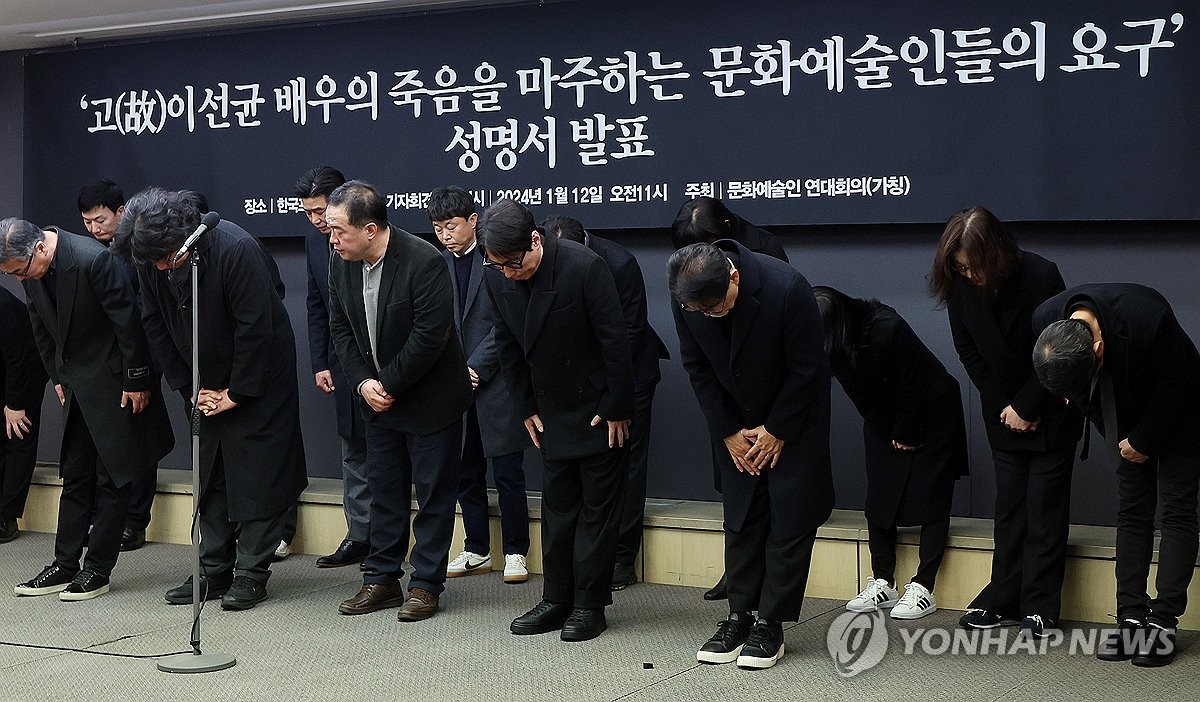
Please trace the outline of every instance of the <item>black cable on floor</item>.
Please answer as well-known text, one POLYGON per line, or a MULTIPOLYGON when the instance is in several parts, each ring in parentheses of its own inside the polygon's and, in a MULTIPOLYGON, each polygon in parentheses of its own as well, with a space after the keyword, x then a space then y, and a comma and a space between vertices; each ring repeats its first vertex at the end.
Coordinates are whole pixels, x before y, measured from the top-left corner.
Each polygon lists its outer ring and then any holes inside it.
MULTIPOLYGON (((125 658, 140 659, 151 659, 186 653, 191 651, 179 651, 155 654, 129 654, 74 648, 4 641, 0 641, 0 646, 7 646, 23 648, 69 652, 125 658)), ((134 637, 134 634, 98 644, 95 646, 111 644, 134 637)))

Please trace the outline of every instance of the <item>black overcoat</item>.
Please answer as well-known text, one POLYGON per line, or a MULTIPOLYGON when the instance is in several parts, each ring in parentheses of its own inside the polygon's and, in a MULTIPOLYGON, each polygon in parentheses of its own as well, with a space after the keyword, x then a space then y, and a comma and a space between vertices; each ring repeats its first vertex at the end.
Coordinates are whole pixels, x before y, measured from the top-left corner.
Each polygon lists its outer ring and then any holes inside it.
MULTIPOLYGON (((6 288, 0 288, 0 404, 13 410, 27 410, 31 417, 39 415, 48 379, 48 375, 37 349, 26 304, 21 301, 6 288)), ((0 432, 0 444, 6 440, 6 436, 0 432)))
MULTIPOLYGON (((133 286, 122 262, 93 239, 48 226, 58 234, 54 262, 54 274, 43 279, 23 281, 35 339, 52 382, 62 385, 67 397, 66 408, 76 400, 99 455, 115 485, 123 486, 155 464, 174 447, 174 436, 151 362, 148 344, 139 315, 133 286), (139 415, 119 406, 122 391, 151 391, 149 405, 139 415), (46 285, 54 285, 56 304, 49 299, 46 285)), ((65 425, 64 436, 79 428, 65 425)))
POLYGON ((829 447, 830 421, 830 379, 818 309, 807 280, 787 264, 766 255, 756 254, 733 240, 719 240, 715 245, 737 254, 740 279, 738 298, 728 316, 732 325, 730 336, 722 330, 723 320, 681 310, 678 304, 672 304, 680 343, 681 359, 707 422, 721 474, 726 529, 737 531, 744 525, 758 477, 737 471, 722 440, 742 429, 763 425, 785 443, 776 468, 768 469, 772 531, 787 539, 815 530, 831 514, 833 495, 829 447))
POLYGON ((496 270, 485 270, 485 280, 498 312, 496 336, 501 363, 516 363, 527 371, 518 375, 518 389, 513 401, 522 404, 525 417, 538 413, 546 431, 539 437, 545 459, 564 460, 597 455, 609 449, 607 425, 589 426, 595 415, 607 420, 631 420, 633 412, 633 380, 631 351, 615 283, 604 261, 583 245, 551 236, 542 238, 542 259, 535 275, 528 281, 512 281, 496 270))
MULTIPOLYGON (((1181 327, 1166 299, 1156 290, 1137 284, 1093 284, 1074 287, 1049 299, 1037 309, 1033 322, 1037 335, 1052 322, 1068 318, 1074 309, 1084 305, 1097 315, 1104 344, 1103 366, 1112 375, 1118 437, 1105 437, 1105 444, 1114 450, 1120 441, 1127 438, 1131 446, 1140 453, 1154 457, 1193 426, 1200 411, 1195 399, 1200 395, 1200 356, 1193 341, 1181 327)), ((1100 432, 1104 432, 1102 413, 1092 413, 1093 418, 1100 432)))
POLYGON ((657 384, 661 378, 659 360, 669 358, 669 354, 664 343, 648 321, 646 294, 644 277, 636 258, 626 249, 615 242, 587 233, 587 246, 604 260, 612 275, 616 286, 631 346, 635 387, 657 384))
MULTIPOLYGON (((200 417, 201 489, 206 492, 218 454, 223 460, 228 510, 231 521, 261 520, 281 513, 293 505, 308 482, 300 428, 295 343, 292 328, 282 301, 284 289, 274 261, 258 241, 238 225, 224 220, 202 236, 195 249, 199 269, 199 374, 202 389, 227 389, 237 406, 220 414, 200 417)), ((139 269, 145 325, 169 386, 187 397, 191 397, 192 304, 191 284, 192 266, 190 260, 171 273, 144 266, 139 269)))
POLYGON ((1033 371, 1032 352, 1036 337, 1032 324, 1033 311, 1043 302, 1066 288, 1055 264, 1033 253, 1022 251, 1016 269, 995 300, 989 300, 981 288, 958 276, 946 305, 956 351, 972 382, 979 391, 982 414, 989 441, 994 450, 1042 450, 1072 448, 1081 435, 1082 421, 1060 401, 1042 388, 1033 371), (1025 420, 1042 419, 1038 431, 1024 433, 1010 431, 1000 420, 1001 411, 1010 403, 1025 420))
POLYGON ((861 339, 853 368, 835 361, 833 372, 864 419, 865 464, 868 479, 865 510, 868 523, 882 527, 922 525, 948 518, 955 480, 968 472, 966 435, 959 385, 900 315, 890 309, 882 310, 861 339), (921 446, 915 453, 893 448, 892 440, 908 446, 921 446))
POLYGON ((337 430, 338 436, 349 441, 354 434, 355 426, 363 421, 361 401, 346 379, 334 348, 329 325, 329 275, 331 260, 335 255, 329 243, 329 236, 313 228, 306 236, 305 242, 308 291, 306 300, 308 332, 310 352, 310 366, 313 374, 326 370, 330 372, 333 380, 337 430))

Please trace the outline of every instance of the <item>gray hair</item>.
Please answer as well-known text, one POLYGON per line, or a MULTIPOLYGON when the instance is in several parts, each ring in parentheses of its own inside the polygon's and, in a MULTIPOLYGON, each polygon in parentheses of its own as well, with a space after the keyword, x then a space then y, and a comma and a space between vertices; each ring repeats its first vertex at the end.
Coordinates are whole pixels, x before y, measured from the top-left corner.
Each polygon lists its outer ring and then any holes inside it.
POLYGON ((5 263, 12 260, 19 260, 28 259, 32 254, 37 244, 45 239, 45 231, 31 222, 17 218, 7 218, 0 221, 0 263, 5 263))
POLYGON ((1081 319, 1067 319, 1055 322, 1046 327, 1035 343, 1033 354, 1033 366, 1039 381, 1050 393, 1061 398, 1086 395, 1091 379, 1099 367, 1093 346, 1095 341, 1090 326, 1081 319))

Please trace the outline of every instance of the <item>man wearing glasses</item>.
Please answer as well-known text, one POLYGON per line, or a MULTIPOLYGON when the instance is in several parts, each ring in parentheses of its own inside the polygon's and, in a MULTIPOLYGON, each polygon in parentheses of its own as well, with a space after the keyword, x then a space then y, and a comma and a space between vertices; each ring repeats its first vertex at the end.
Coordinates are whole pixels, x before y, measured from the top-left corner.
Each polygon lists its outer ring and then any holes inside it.
POLYGON ((782 622, 799 620, 816 531, 832 511, 833 493, 829 454, 830 382, 818 309, 808 282, 790 266, 766 255, 754 253, 733 240, 720 240, 712 244, 698 243, 683 247, 670 256, 667 267, 682 360, 706 420, 716 450, 723 488, 725 549, 730 615, 696 654, 700 663, 735 663, 742 668, 769 668, 784 655, 782 622))
POLYGON ((512 401, 521 404, 526 430, 542 454, 544 466, 542 525, 544 585, 542 602, 512 622, 509 630, 518 635, 547 633, 560 630, 563 641, 583 641, 597 637, 607 628, 604 607, 611 603, 611 586, 621 515, 620 510, 628 463, 629 420, 633 412, 633 375, 631 350, 616 285, 604 261, 584 246, 536 231, 532 212, 516 201, 502 200, 490 207, 479 224, 487 288, 497 306, 496 345, 502 363, 528 370, 517 374, 512 401))
POLYGON ((122 265, 98 242, 54 228, 44 229, 23 220, 12 218, 0 221, 0 271, 18 277, 24 287, 37 346, 65 411, 60 467, 63 482, 53 562, 32 579, 14 587, 16 595, 33 596, 57 593, 63 601, 92 599, 107 592, 121 544, 132 483, 172 449, 174 441, 163 399, 151 389, 157 384, 132 284, 122 265))

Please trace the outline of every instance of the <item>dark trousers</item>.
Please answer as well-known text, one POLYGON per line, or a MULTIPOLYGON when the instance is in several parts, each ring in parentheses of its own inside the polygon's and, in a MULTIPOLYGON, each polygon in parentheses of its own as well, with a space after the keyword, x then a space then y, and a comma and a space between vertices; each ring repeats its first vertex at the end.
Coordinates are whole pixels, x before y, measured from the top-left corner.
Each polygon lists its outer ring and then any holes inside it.
POLYGON ((23 515, 36 460, 40 427, 40 406, 26 409, 26 415, 32 424, 31 430, 25 433, 24 438, 7 438, 4 432, 0 432, 0 520, 15 519, 23 515))
POLYGON ((275 547, 279 547, 279 540, 290 544, 294 538, 297 530, 299 501, 291 505, 283 514, 283 520, 280 532, 280 539, 276 541, 275 547))
POLYGON ((635 386, 634 409, 628 443, 630 456, 623 503, 616 557, 616 562, 632 566, 641 548, 643 535, 649 442, 652 416, 652 405, 656 384, 647 383, 635 386))
POLYGON ((200 529, 201 533, 200 556, 203 572, 208 578, 221 579, 230 575, 245 576, 265 585, 270 575, 269 568, 282 535, 285 512, 267 518, 232 522, 229 517, 225 462, 223 455, 218 453, 212 473, 200 502, 200 529))
POLYGON ((1166 627, 1175 627, 1187 604, 1187 590, 1193 575, 1198 548, 1197 493, 1200 476, 1200 440, 1192 436, 1181 436, 1159 456, 1141 464, 1122 460, 1117 470, 1119 500, 1116 547, 1117 610, 1118 620, 1128 617, 1148 620, 1166 627), (1154 519, 1161 501, 1161 535, 1156 583, 1156 597, 1150 598, 1147 593, 1147 582, 1153 551, 1154 519))
POLYGON ((1036 614, 1054 620, 1059 619, 1069 523, 1069 501, 1074 450, 1054 450, 1042 452, 993 449, 996 480, 996 499, 994 529, 994 549, 990 582, 969 606, 1013 618, 1036 614))
POLYGON ((544 588, 542 597, 548 602, 571 605, 577 608, 599 608, 611 604, 611 583, 616 551, 622 499, 629 454, 627 447, 608 449, 594 456, 565 460, 544 460, 542 523, 544 588))
POLYGON ((730 612, 757 612, 760 618, 778 621, 797 621, 802 607, 816 534, 815 530, 795 537, 783 538, 772 530, 769 494, 771 473, 767 469, 758 477, 747 518, 741 529, 736 532, 725 527, 725 556, 730 612))
POLYGON ((443 591, 454 520, 454 510, 458 481, 458 459, 461 448, 461 423, 457 421, 438 431, 423 435, 404 432, 382 426, 377 422, 367 423, 367 480, 372 499, 369 540, 371 549, 365 563, 364 583, 395 583, 403 574, 403 562, 409 546, 411 504, 414 486, 419 509, 411 527, 415 540, 409 560, 414 569, 409 586, 424 589, 437 596, 443 591))
POLYGON ((520 451, 493 457, 489 459, 484 456, 476 407, 472 404, 465 416, 465 433, 460 465, 458 501, 461 507, 465 536, 465 550, 482 555, 490 554, 490 529, 486 474, 490 461, 498 495, 504 555, 527 555, 529 548, 528 504, 523 466, 524 452, 520 451))
POLYGON ((151 519, 152 504, 157 490, 157 466, 153 466, 136 477, 131 484, 129 505, 125 523, 125 529, 133 531, 145 530, 151 519))
POLYGON ((110 576, 117 560, 129 502, 130 485, 116 486, 107 468, 99 457, 95 443, 76 401, 72 399, 68 411, 63 433, 60 468, 63 481, 55 546, 55 561, 67 570, 78 570, 86 539, 88 546, 83 566, 105 577, 110 576))
MULTIPOLYGON (((948 540, 950 523, 948 519, 921 526, 919 549, 919 564, 917 572, 912 580, 933 591, 948 540)), ((897 536, 897 527, 879 527, 868 524, 869 547, 871 555, 873 577, 880 578, 899 584, 895 579, 897 536)))

